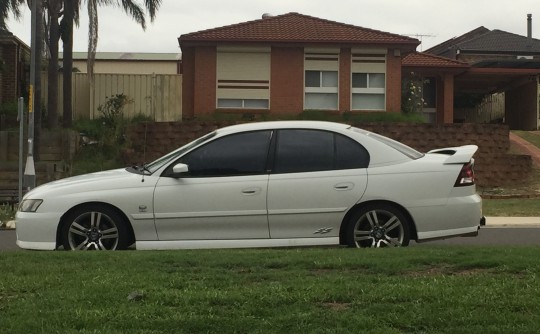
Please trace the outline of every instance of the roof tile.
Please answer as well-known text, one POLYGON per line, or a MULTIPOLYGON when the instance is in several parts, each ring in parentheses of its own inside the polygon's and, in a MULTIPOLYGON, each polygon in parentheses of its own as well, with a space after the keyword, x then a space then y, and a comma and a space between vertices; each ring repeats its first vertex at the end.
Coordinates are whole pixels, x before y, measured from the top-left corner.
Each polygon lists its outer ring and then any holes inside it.
POLYGON ((361 27, 318 18, 296 13, 288 13, 282 15, 269 17, 241 23, 182 35, 179 39, 180 43, 185 42, 278 42, 292 42, 299 43, 311 42, 369 44, 406 44, 417 47, 419 41, 413 38, 361 27))
POLYGON ((469 66, 467 63, 447 58, 424 53, 414 52, 405 56, 402 61, 402 67, 423 67, 446 68, 468 68, 469 66))
POLYGON ((500 30, 495 29, 475 38, 463 42, 458 44, 457 47, 459 50, 466 51, 501 52, 534 53, 540 53, 540 40, 519 35, 500 30))

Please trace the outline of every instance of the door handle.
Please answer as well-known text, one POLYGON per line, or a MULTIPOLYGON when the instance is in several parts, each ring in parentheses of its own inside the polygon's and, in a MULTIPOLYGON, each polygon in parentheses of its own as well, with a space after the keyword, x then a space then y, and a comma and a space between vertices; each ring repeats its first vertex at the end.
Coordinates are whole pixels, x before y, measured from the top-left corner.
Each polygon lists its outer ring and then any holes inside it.
POLYGON ((251 188, 248 188, 242 189, 242 194, 247 195, 253 195, 257 194, 261 192, 261 188, 255 187, 251 188))
POLYGON ((334 185, 334 189, 338 191, 342 191, 351 190, 354 188, 354 183, 348 182, 344 182, 346 183, 341 183, 334 185))

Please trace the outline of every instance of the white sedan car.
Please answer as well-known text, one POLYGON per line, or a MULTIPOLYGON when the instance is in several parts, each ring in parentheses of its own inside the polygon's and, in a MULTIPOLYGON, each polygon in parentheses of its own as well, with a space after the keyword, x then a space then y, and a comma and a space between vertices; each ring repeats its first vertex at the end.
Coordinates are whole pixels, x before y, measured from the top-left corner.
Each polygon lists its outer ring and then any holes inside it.
POLYGON ((286 121, 243 124, 219 129, 184 146, 149 164, 73 177, 52 182, 36 188, 26 194, 16 215, 17 243, 19 247, 27 249, 117 250, 132 246, 139 249, 224 248, 325 245, 346 245, 352 247, 408 246, 410 240, 422 241, 457 236, 475 236, 485 221, 481 212, 481 199, 476 193, 472 157, 478 146, 471 145, 435 150, 424 154, 386 137, 344 124, 306 121, 286 121))

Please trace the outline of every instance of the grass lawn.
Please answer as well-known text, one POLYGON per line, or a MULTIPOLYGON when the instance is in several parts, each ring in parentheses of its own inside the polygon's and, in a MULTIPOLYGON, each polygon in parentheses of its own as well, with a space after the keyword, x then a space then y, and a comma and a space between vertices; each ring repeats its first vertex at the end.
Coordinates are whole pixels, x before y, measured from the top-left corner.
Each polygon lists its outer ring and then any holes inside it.
POLYGON ((511 217, 540 217, 540 198, 524 199, 514 198, 516 199, 483 199, 482 204, 483 215, 488 216, 511 217))
POLYGON ((511 131, 515 134, 519 136, 535 146, 539 148, 540 148, 540 135, 534 133, 529 131, 519 131, 515 130, 517 131, 511 131))
POLYGON ((413 247, 398 249, 366 249, 318 248, 237 250, 92 252, 0 252, 0 333, 437 333, 536 333, 540 324, 540 286, 536 280, 540 273, 539 248, 465 247, 413 247), (138 292, 136 300, 127 300, 131 292, 138 292))

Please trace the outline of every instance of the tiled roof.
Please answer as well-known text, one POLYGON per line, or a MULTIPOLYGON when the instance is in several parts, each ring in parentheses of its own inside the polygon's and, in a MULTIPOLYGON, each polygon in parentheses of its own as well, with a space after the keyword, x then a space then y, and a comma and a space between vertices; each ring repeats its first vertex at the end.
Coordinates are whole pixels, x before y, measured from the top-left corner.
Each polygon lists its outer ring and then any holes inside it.
POLYGON ((454 46, 465 41, 467 41, 487 33, 491 31, 483 26, 481 26, 468 32, 464 34, 450 39, 432 47, 424 51, 426 53, 438 55, 445 56, 448 51, 454 46))
POLYGON ((0 42, 6 42, 10 43, 14 42, 22 46, 24 49, 29 50, 30 48, 22 41, 9 31, 5 29, 0 29, 0 42))
POLYGON ((403 44, 415 47, 420 43, 417 39, 399 35, 337 22, 318 18, 296 13, 288 13, 281 15, 268 17, 256 20, 182 35, 179 39, 179 43, 190 42, 277 42, 300 43, 324 43, 371 44, 403 44))
POLYGON ((421 67, 444 68, 468 68, 469 66, 467 63, 451 59, 424 53, 413 52, 405 56, 402 61, 402 67, 421 67))
POLYGON ((0 29, 0 38, 12 38, 15 36, 9 31, 4 29, 0 29))
POLYGON ((459 50, 466 51, 500 52, 521 53, 540 53, 540 40, 519 35, 499 30, 492 30, 480 36, 458 44, 457 47, 459 50))

